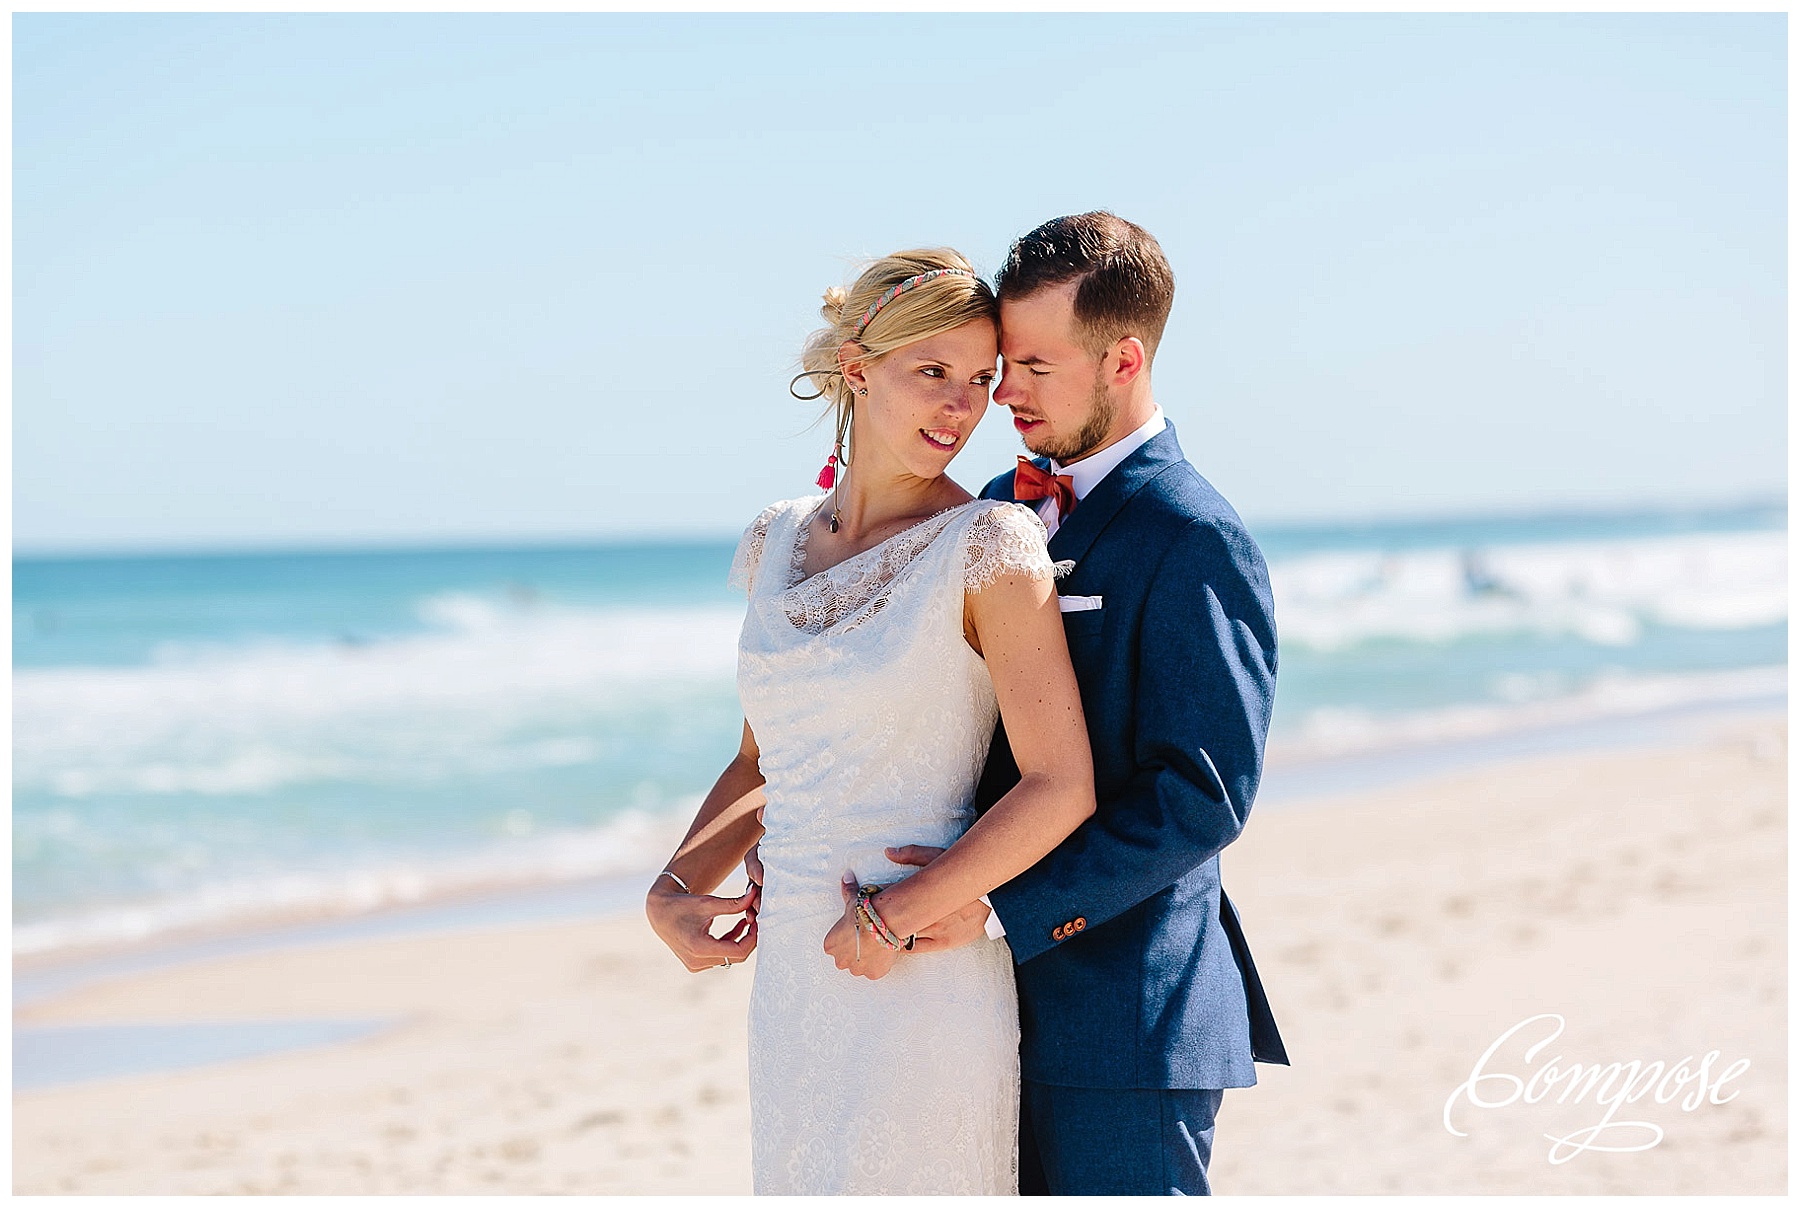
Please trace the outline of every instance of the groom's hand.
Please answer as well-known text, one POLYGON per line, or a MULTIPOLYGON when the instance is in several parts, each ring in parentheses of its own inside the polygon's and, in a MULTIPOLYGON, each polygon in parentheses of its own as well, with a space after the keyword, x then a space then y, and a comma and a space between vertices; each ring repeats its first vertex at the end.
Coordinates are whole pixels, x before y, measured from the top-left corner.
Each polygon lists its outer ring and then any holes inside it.
POLYGON ((967 905, 917 933, 914 946, 914 953, 941 952, 961 947, 987 938, 986 927, 991 910, 987 905, 977 901, 967 905))
MULTIPOLYGON (((961 947, 986 937, 986 922, 992 910, 984 903, 977 901, 968 904, 917 933, 913 949, 915 953, 941 952, 961 947)), ((943 854, 946 849, 927 845, 908 845, 883 849, 891 863, 924 867, 943 854)))

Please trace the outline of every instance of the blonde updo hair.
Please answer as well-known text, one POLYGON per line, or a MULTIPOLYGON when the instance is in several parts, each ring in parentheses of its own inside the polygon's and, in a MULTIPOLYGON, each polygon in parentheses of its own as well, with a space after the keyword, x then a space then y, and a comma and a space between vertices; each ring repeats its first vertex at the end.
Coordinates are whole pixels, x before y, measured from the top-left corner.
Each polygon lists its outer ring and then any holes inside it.
POLYGON ((999 319, 995 293, 960 253, 948 248, 904 250, 872 262, 847 290, 837 285, 825 290, 821 313, 827 325, 811 333, 802 351, 800 381, 809 380, 820 397, 839 434, 847 432, 853 395, 842 373, 838 351, 846 341, 860 346, 866 353, 853 358, 867 365, 904 346, 952 330, 978 318, 999 319), (863 316, 886 292, 909 278, 941 269, 961 270, 923 283, 889 300, 859 334, 855 329, 863 316))

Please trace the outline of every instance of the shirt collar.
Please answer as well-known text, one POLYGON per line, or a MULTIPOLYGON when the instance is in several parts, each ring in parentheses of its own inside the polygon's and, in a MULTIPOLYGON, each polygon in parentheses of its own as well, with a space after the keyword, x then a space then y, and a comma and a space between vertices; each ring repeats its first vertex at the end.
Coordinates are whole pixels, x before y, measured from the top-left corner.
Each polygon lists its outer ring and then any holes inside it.
POLYGON ((1164 430, 1167 421, 1159 404, 1149 420, 1139 428, 1112 445, 1067 467, 1061 466, 1052 458, 1049 471, 1053 474, 1066 474, 1072 476, 1076 500, 1082 499, 1114 469, 1139 448, 1164 430))

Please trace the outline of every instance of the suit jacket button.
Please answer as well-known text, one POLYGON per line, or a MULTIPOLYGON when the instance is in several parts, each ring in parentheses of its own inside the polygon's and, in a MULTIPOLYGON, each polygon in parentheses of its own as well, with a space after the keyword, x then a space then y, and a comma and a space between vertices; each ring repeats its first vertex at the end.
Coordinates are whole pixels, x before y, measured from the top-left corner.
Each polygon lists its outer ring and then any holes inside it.
POLYGON ((1059 925, 1051 933, 1053 941, 1059 941, 1063 939, 1064 928, 1059 925))
POLYGON ((1073 921, 1072 930, 1078 932, 1084 930, 1087 922, 1085 917, 1078 917, 1073 921))

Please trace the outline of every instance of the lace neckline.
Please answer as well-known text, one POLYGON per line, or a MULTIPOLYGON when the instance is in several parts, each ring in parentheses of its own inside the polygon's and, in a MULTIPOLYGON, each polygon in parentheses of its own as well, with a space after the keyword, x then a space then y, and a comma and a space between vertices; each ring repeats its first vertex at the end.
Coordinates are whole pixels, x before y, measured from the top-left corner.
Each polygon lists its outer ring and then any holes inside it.
POLYGON ((809 576, 803 572, 812 522, 823 508, 830 496, 824 494, 800 519, 791 550, 787 590, 791 591, 807 581, 820 578, 878 552, 900 539, 952 513, 982 501, 977 498, 938 511, 893 534, 872 546, 820 570, 809 576))

